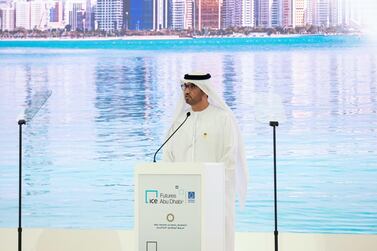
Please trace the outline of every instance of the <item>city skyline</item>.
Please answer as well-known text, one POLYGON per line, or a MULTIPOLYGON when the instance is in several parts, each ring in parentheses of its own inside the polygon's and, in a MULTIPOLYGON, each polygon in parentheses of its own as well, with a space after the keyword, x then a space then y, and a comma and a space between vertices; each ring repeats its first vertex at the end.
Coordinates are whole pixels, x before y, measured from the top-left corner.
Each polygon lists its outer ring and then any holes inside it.
POLYGON ((231 27, 253 27, 270 28, 279 27, 292 28, 313 25, 322 27, 343 26, 354 26, 359 27, 374 23, 374 12, 377 8, 377 4, 367 0, 362 1, 342 0, 142 0, 34 0, 30 1, 22 0, 1 0, 0 5, 0 31, 10 31, 20 28, 31 30, 66 29, 82 31, 101 30, 105 31, 128 30, 153 30, 157 31, 166 29, 179 30, 224 29, 231 27), (369 6, 374 8, 365 8, 369 6))

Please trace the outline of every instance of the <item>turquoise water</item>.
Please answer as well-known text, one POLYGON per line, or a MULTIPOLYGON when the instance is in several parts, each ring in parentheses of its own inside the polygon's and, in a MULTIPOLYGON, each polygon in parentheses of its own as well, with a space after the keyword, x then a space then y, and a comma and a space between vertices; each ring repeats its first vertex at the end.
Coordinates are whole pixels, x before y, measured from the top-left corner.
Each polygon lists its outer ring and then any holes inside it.
POLYGON ((273 231, 273 190, 272 131, 268 125, 258 122, 254 100, 259 93, 273 92, 282 98, 286 119, 277 129, 279 208, 279 230, 293 232, 340 233, 377 233, 377 118, 377 46, 363 38, 352 36, 310 36, 290 38, 250 38, 138 41, 20 41, 0 41, 0 227, 17 227, 18 126, 16 117, 30 103, 34 93, 40 90, 51 89, 52 94, 47 103, 24 130, 24 227, 104 228, 131 229, 133 225, 133 169, 137 163, 152 160, 154 152, 162 142, 176 99, 180 92, 178 82, 184 73, 197 70, 211 72, 217 88, 236 114, 245 139, 250 173, 249 191, 246 210, 237 210, 237 231, 273 231))
POLYGON ((170 50, 177 51, 196 50, 203 51, 225 49, 247 50, 254 49, 281 49, 281 47, 299 48, 318 47, 343 47, 358 46, 364 39, 359 36, 290 36, 272 38, 267 37, 251 38, 207 38, 185 39, 176 39, 166 40, 162 39, 150 40, 123 40, 119 39, 107 40, 63 40, 44 40, 33 41, 29 40, 7 41, 0 41, 0 48, 12 48, 16 47, 23 48, 54 48, 97 49, 108 49, 112 50, 116 49, 127 50, 170 50))

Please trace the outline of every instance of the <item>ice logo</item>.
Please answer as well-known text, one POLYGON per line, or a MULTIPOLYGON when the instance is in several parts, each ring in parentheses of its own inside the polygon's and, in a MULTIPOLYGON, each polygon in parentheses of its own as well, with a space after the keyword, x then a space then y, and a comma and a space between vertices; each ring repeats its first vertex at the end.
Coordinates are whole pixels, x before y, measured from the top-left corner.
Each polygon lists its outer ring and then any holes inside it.
POLYGON ((158 202, 158 190, 145 190, 145 203, 148 204, 157 204, 158 202))

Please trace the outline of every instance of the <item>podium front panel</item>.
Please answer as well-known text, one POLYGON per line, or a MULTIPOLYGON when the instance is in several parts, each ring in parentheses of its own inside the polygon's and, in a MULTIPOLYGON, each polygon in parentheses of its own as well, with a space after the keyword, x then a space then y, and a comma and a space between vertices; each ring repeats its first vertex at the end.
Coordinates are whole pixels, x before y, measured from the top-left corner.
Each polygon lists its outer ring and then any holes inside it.
POLYGON ((140 174, 137 176, 138 190, 138 208, 140 217, 138 219, 138 251, 201 251, 201 219, 201 174, 163 174, 151 173, 149 174, 140 174))

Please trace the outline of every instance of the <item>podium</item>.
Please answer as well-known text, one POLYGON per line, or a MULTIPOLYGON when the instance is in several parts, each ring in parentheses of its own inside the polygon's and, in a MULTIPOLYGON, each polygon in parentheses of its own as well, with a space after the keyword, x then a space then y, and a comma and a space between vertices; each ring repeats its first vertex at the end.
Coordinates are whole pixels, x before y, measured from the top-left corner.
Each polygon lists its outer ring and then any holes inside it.
POLYGON ((144 164, 137 166, 135 172, 135 215, 136 247, 137 251, 225 251, 225 168, 223 164, 219 163, 167 163, 161 162, 144 164))

